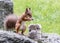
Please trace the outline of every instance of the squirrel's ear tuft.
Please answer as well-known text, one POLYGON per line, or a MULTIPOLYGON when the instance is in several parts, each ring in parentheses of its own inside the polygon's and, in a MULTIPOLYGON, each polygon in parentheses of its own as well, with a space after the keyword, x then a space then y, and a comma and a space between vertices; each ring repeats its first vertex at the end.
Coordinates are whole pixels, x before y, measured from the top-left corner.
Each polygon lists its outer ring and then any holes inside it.
POLYGON ((28 8, 26 8, 26 13, 28 10, 28 8))
POLYGON ((31 9, 32 8, 26 8, 25 13, 29 12, 31 9))
POLYGON ((26 12, 27 11, 31 10, 31 8, 26 8, 26 12))
POLYGON ((31 8, 28 9, 31 10, 31 8))

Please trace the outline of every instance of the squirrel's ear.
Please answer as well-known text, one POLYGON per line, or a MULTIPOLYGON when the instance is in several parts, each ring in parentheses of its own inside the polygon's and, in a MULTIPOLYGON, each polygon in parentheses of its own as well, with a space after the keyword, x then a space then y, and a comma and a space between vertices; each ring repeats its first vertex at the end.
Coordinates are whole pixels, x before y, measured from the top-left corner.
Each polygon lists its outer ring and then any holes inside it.
POLYGON ((28 10, 28 8, 26 8, 26 13, 28 10))
POLYGON ((31 10, 31 8, 28 9, 31 10))
POLYGON ((28 11, 28 8, 26 8, 25 13, 29 12, 28 11))
POLYGON ((25 14, 26 13, 28 12, 32 9, 30 8, 26 8, 25 14))
POLYGON ((26 12, 27 12, 32 9, 30 8, 26 8, 26 12))

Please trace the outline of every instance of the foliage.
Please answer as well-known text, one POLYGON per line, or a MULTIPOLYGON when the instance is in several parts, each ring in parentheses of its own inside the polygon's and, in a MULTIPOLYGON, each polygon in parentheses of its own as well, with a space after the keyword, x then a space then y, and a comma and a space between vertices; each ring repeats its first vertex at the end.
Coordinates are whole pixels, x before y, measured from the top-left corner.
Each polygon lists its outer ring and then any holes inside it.
POLYGON ((18 15, 19 15, 24 12, 26 7, 30 7, 32 9, 32 13, 34 20, 30 22, 27 22, 27 25, 32 24, 41 24, 42 26, 42 30, 43 32, 47 32, 51 33, 51 32, 60 34, 60 0, 13 0, 14 4, 14 13, 18 15))

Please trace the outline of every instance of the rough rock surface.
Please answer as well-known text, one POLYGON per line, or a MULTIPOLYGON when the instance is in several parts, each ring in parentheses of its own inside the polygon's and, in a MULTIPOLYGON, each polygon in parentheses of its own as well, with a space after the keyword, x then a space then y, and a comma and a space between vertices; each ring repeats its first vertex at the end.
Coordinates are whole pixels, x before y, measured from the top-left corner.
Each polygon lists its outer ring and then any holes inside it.
POLYGON ((44 33, 40 30, 43 28, 40 27, 42 26, 37 24, 33 24, 29 26, 29 36, 28 37, 34 40, 38 41, 38 43, 60 43, 60 35, 53 33, 44 33))
POLYGON ((41 38, 42 42, 43 43, 60 43, 60 35, 53 33, 43 33, 41 38))
MULTIPOLYGON (((37 43, 60 43, 60 35, 53 33, 43 33, 37 36, 34 36, 32 34, 33 40, 36 40, 39 42, 37 43), (33 38, 35 37, 35 39, 33 38), (42 37, 39 37, 40 36, 42 37), (36 39, 36 37, 37 37, 37 38, 36 39)), ((35 34, 35 33, 34 32, 34 34, 35 34)), ((30 38, 31 38, 31 37, 30 36, 30 38)))
POLYGON ((3 26, 3 19, 8 15, 13 13, 13 2, 10 0, 0 0, 0 28, 4 27, 3 26))
POLYGON ((38 42, 34 41, 33 40, 28 38, 28 37, 21 35, 11 32, 4 31, 0 30, 0 43, 36 43, 38 42))
MULTIPOLYGON (((13 32, 8 31, 4 31, 0 30, 0 43, 56 43, 60 43, 60 36, 58 34, 52 33, 42 33, 42 36, 40 33, 41 38, 40 36, 40 40, 39 38, 35 38, 38 40, 34 41, 34 39, 31 39, 26 36, 17 34, 13 32), (36 41, 37 41, 38 42, 36 42, 36 41)), ((38 35, 37 37, 39 37, 38 35)))

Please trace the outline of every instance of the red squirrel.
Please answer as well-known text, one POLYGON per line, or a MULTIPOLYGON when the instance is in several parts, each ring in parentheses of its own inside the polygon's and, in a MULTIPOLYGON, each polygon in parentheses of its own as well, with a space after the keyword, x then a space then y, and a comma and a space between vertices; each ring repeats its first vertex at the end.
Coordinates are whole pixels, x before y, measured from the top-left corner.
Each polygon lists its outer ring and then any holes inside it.
POLYGON ((10 15, 6 17, 8 19, 5 19, 4 24, 4 25, 6 28, 8 30, 12 28, 14 28, 16 33, 19 33, 19 30, 21 30, 21 34, 24 34, 25 30, 26 32, 26 27, 25 23, 26 21, 30 21, 33 20, 32 15, 31 8, 26 8, 25 12, 20 16, 18 17, 11 15, 10 15))

